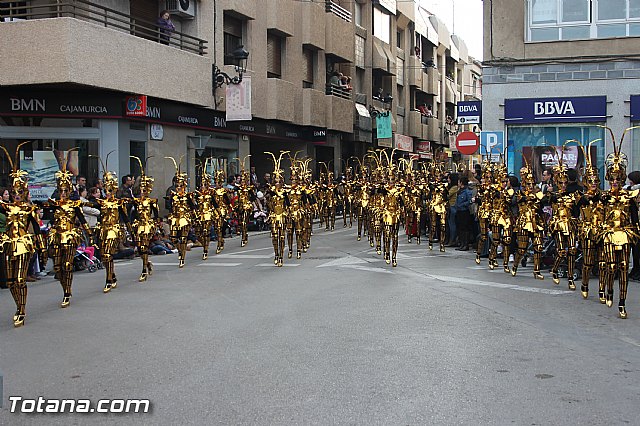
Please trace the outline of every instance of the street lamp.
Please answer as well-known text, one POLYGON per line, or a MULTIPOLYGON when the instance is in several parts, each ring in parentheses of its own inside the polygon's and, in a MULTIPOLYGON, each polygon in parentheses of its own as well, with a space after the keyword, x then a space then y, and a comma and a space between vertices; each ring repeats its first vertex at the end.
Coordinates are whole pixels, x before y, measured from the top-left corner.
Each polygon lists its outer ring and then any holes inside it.
POLYGON ((213 63, 213 77, 214 91, 218 88, 225 84, 241 84, 243 74, 246 70, 246 67, 249 54, 241 44, 232 52, 230 56, 234 63, 237 76, 231 77, 226 73, 219 69, 217 65, 213 63))

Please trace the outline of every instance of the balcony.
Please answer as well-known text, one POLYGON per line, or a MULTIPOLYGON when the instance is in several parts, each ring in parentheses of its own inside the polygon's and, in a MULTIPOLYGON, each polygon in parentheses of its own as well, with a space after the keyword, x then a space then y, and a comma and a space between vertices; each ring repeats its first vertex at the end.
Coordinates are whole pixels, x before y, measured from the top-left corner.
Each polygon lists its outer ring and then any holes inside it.
POLYGON ((296 99, 300 99, 300 89, 292 83, 288 81, 276 78, 267 78, 266 105, 266 116, 261 118, 274 119, 291 122, 294 118, 294 108, 296 104, 296 99))
POLYGON ((409 85, 417 87, 421 89, 423 82, 423 76, 427 77, 423 71, 422 61, 418 57, 414 56, 410 56, 407 62, 407 69, 406 73, 408 77, 409 85))
MULTIPOLYGON (((101 23, 87 17, 93 13, 83 13, 84 19, 57 16, 64 14, 79 14, 80 10, 65 9, 58 12, 47 11, 47 16, 55 19, 36 19, 33 14, 38 12, 40 17, 44 17, 44 10, 34 7, 27 9, 30 13, 27 20, 0 24, 0 36, 3 41, 0 46, 0 85, 26 85, 71 83, 131 93, 140 93, 150 96, 206 106, 212 105, 211 59, 204 55, 204 39, 195 44, 203 46, 193 51, 171 47, 180 43, 180 38, 171 41, 170 46, 130 34, 129 28, 139 32, 139 27, 128 20, 124 31, 124 25, 112 20, 111 12, 104 16, 105 21, 101 23)), ((106 10, 97 6, 93 10, 106 10)), ((77 5, 81 2, 65 3, 77 5)), ((188 39, 182 38, 182 44, 188 39)))
POLYGON ((302 125, 309 126, 326 127, 326 120, 324 108, 324 95, 321 91, 310 88, 304 88, 302 91, 302 125))
POLYGON ((438 70, 434 68, 427 68, 424 77, 423 91, 428 94, 436 96, 440 96, 440 74, 438 70))
POLYGON ((296 21, 295 16, 295 3, 288 0, 270 0, 268 7, 262 9, 263 13, 266 13, 267 17, 267 29, 275 32, 283 36, 293 36, 296 21))
POLYGON ((346 99, 351 100, 352 98, 352 91, 350 90, 345 89, 340 86, 337 86, 333 84, 327 84, 325 92, 326 95, 329 95, 339 97, 343 99, 346 99))
POLYGON ((325 18, 322 12, 322 6, 314 2, 300 2, 301 14, 301 20, 302 28, 301 36, 303 45, 309 45, 321 50, 325 50, 325 30, 324 26, 325 18))
POLYGON ((425 139, 436 142, 440 143, 440 132, 441 134, 440 125, 440 120, 434 117, 425 118, 427 125, 427 133, 425 139))
POLYGON ((374 37, 373 39, 372 62, 373 69, 383 71, 387 75, 396 75, 396 61, 395 57, 391 51, 390 46, 387 44, 374 37))
POLYGON ((353 132, 354 114, 355 107, 352 100, 330 95, 325 95, 325 107, 326 127, 329 129, 349 133, 353 132))
POLYGON ((408 128, 409 136, 415 137, 421 139, 428 139, 428 126, 423 123, 423 120, 426 120, 419 111, 409 111, 409 112, 406 118, 408 122, 408 128))
POLYGON ((333 13, 327 13, 325 23, 325 51, 327 55, 333 56, 339 58, 336 62, 353 62, 355 58, 355 25, 351 22, 344 19, 333 13))
POLYGON ((447 78, 445 82, 445 102, 453 104, 455 104, 457 101, 456 85, 451 79, 447 78))
POLYGON ((158 26, 153 22, 141 20, 120 11, 113 9, 86 0, 50 0, 39 4, 33 4, 26 7, 18 2, 0 4, 0 16, 9 16, 14 19, 21 20, 33 20, 49 18, 74 18, 95 23, 103 27, 121 31, 134 36, 162 43, 183 50, 201 55, 206 54, 206 41, 177 31, 172 32, 170 36, 163 34, 158 26))
POLYGON ((327 13, 331 13, 342 19, 347 22, 352 23, 352 16, 351 12, 330 0, 325 0, 325 9, 327 13))

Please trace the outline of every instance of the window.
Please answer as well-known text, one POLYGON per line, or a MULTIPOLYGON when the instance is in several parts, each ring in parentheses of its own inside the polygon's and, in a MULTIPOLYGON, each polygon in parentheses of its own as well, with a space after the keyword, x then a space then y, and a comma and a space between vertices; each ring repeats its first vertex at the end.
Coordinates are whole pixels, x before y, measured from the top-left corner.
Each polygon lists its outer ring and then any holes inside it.
POLYGON ((373 20, 373 35, 382 41, 388 44, 390 43, 390 16, 386 13, 379 9, 374 7, 373 20))
POLYGON ((356 2, 355 5, 355 24, 363 28, 362 21, 364 4, 356 2))
POLYGON ((268 32, 267 35, 267 78, 281 78, 282 74, 282 38, 275 34, 268 32))
POLYGON ((355 40, 355 66, 361 68, 365 68, 365 38, 360 36, 356 35, 355 40))
POLYGON ((397 48, 402 49, 404 48, 404 31, 402 30, 398 30, 397 33, 397 48))
POLYGON ((640 0, 528 0, 528 41, 548 41, 637 36, 640 32, 640 0))
POLYGON ((396 70, 397 84, 400 85, 404 85, 404 60, 400 58, 397 58, 396 66, 396 70))
POLYGON ((312 49, 303 48, 303 59, 302 63, 303 69, 303 88, 312 88, 314 80, 314 59, 315 53, 312 49))
POLYGON ((243 27, 243 21, 225 13, 223 27, 224 31, 224 65, 235 65, 231 53, 241 45, 243 45, 242 39, 243 27))

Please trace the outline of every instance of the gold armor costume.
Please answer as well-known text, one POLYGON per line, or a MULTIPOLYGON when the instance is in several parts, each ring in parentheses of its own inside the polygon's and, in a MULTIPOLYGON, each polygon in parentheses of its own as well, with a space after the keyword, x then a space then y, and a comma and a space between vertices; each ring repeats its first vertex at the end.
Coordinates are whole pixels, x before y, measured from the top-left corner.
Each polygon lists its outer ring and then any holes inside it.
POLYGON ((133 156, 139 163, 141 172, 140 181, 140 196, 131 200, 134 206, 135 218, 132 224, 133 233, 137 248, 142 261, 142 271, 138 281, 142 282, 146 281, 148 276, 152 274, 153 270, 153 266, 149 259, 149 252, 151 240, 156 232, 156 222, 159 216, 157 199, 150 198, 149 195, 153 189, 154 179, 146 175, 140 158, 133 156))
POLYGON ((192 213, 194 206, 190 195, 187 191, 187 174, 180 171, 180 167, 172 157, 164 157, 172 160, 174 164, 176 172, 175 177, 175 189, 171 194, 172 208, 168 218, 170 227, 171 237, 176 244, 178 250, 179 264, 179 268, 184 268, 188 235, 193 222, 192 213))
POLYGON ((27 172, 17 169, 19 149, 28 142, 24 142, 18 145, 14 162, 5 148, 1 147, 9 160, 12 170, 10 174, 11 182, 11 195, 15 201, 9 202, 0 201, 0 210, 6 217, 6 232, 0 235, 0 249, 4 255, 4 266, 7 276, 7 283, 17 309, 13 317, 14 328, 24 325, 26 313, 27 291, 26 280, 30 259, 36 248, 43 254, 45 250, 44 241, 40 232, 37 215, 38 208, 27 201, 28 189, 28 176, 27 172), (33 232, 28 231, 31 225, 33 232))

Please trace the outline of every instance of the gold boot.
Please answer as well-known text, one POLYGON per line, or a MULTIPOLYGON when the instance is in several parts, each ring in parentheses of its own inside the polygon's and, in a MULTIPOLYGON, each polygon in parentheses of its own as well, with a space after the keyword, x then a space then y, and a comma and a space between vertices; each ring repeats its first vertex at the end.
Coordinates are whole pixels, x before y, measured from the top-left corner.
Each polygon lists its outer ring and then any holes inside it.
POLYGON ((569 279, 568 282, 568 287, 569 289, 574 291, 575 289, 576 291, 576 287, 574 282, 573 279, 569 279))
POLYGON ((618 306, 619 310, 619 317, 622 319, 626 319, 627 317, 626 307, 624 305, 620 305, 618 306))
POLYGON ((143 282, 147 280, 147 272, 142 272, 139 278, 139 282, 143 282))
POLYGON ((599 298, 599 302, 602 304, 605 304, 606 302, 605 294, 604 291, 599 291, 598 294, 599 298))
POLYGON ((288 252, 288 258, 291 259, 292 257, 292 252, 290 249, 288 252))
POLYGON ((557 272, 552 271, 552 279, 554 284, 559 285, 560 281, 559 277, 557 272))
POLYGON ((185 264, 185 260, 181 258, 180 260, 179 258, 179 268, 183 268, 185 264))
POLYGON ((297 251, 297 255, 296 257, 297 259, 301 259, 301 256, 302 254, 300 250, 297 251))
POLYGON ((103 293, 107 293, 111 291, 112 287, 112 284, 110 283, 106 283, 103 289, 103 293))
POLYGON ((480 254, 476 254, 475 263, 479 265, 481 262, 480 254))
POLYGON ((392 265, 393 267, 397 267, 397 261, 395 257, 392 260, 392 265))
POLYGON ((207 260, 208 258, 208 252, 204 251, 206 252, 203 252, 202 256, 202 260, 207 260))
POLYGON ((25 314, 19 314, 15 317, 14 322, 14 327, 16 328, 20 327, 24 325, 25 318, 25 314))
POLYGON ((512 276, 515 277, 517 273, 517 268, 519 268, 515 265, 511 268, 511 272, 510 270, 512 276))
POLYGON ((70 304, 70 296, 63 296, 62 302, 61 302, 60 306, 61 308, 65 308, 69 306, 70 304))
POLYGON ((534 270, 533 274, 534 278, 540 280, 544 280, 544 276, 541 274, 539 270, 534 270))
POLYGON ((582 284, 581 287, 581 294, 584 299, 587 299, 588 297, 588 286, 584 284, 582 284))

